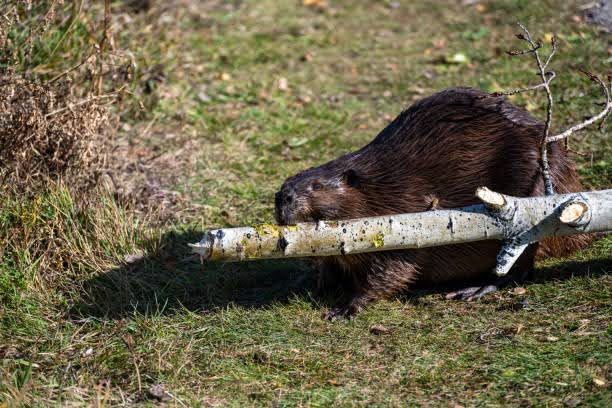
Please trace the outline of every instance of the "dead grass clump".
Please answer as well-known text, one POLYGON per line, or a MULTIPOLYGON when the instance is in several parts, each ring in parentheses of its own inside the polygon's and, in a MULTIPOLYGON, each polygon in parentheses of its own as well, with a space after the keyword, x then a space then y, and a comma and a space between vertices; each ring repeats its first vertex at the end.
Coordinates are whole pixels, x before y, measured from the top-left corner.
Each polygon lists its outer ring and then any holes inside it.
POLYGON ((12 185, 19 191, 32 191, 44 186, 49 178, 62 180, 76 190, 84 190, 94 185, 102 171, 108 149, 111 136, 108 111, 101 103, 102 97, 92 97, 80 100, 72 96, 68 81, 60 85, 37 83, 15 73, 5 72, 0 78, 0 182, 12 185))

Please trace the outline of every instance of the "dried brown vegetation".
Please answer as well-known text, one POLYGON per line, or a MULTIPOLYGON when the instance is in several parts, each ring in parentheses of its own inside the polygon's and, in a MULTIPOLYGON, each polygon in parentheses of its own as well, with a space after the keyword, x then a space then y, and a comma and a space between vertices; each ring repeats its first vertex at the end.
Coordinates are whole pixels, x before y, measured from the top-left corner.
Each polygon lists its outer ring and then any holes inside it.
POLYGON ((116 93, 92 96, 91 89, 80 87, 77 92, 75 84, 82 84, 83 78, 76 81, 67 75, 46 79, 34 71, 37 63, 33 62, 35 51, 46 34, 53 25, 64 5, 62 1, 49 2, 41 16, 37 18, 30 1, 14 1, 3 6, 4 17, 0 30, 0 121, 0 183, 19 192, 40 190, 51 180, 62 180, 75 191, 84 191, 95 185, 103 171, 112 136, 111 115, 105 105, 115 97, 116 93))
POLYGON ((35 190, 46 184, 49 179, 61 179, 77 190, 87 189, 96 183, 102 171, 112 135, 109 125, 109 112, 103 105, 104 99, 93 99, 79 100, 72 95, 69 83, 54 85, 34 82, 16 73, 5 72, 0 78, 0 163, 0 179, 2 183, 12 185, 20 191, 35 190))

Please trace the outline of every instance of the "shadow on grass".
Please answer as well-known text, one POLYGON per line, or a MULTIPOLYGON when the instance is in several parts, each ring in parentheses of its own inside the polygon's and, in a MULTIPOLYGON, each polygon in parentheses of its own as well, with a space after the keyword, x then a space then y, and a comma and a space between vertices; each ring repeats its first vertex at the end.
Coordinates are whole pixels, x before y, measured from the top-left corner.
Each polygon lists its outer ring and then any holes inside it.
MULTIPOLYGON (((563 281, 571 279, 575 277, 588 277, 595 278, 612 273, 612 257, 601 258, 582 260, 559 260, 553 264, 542 266, 536 266, 526 278, 521 282, 511 282, 507 284, 508 288, 514 285, 528 286, 531 284, 537 284, 552 283, 556 281, 563 281)), ((408 294, 401 296, 401 299, 416 304, 420 302, 423 297, 434 294, 443 294, 470 286, 477 286, 489 284, 496 278, 492 275, 490 277, 469 282, 463 282, 438 286, 434 288, 430 287, 421 287, 408 294)), ((491 296, 486 296, 481 299, 485 301, 491 296)))
POLYGON ((154 253, 118 267, 85 282, 81 301, 73 307, 70 314, 75 318, 92 317, 118 319, 136 313, 156 313, 169 314, 182 307, 195 311, 209 310, 230 305, 237 305, 245 307, 263 307, 275 303, 283 303, 296 296, 312 300, 309 294, 315 290, 315 280, 311 268, 306 261, 256 261, 240 263, 221 263, 201 264, 197 256, 193 256, 187 244, 196 242, 203 236, 202 231, 170 232, 163 236, 154 253))
MULTIPOLYGON (((317 303, 317 307, 328 306, 335 302, 327 297, 311 296, 315 292, 315 275, 308 262, 301 260, 274 260, 237 263, 223 263, 201 264, 197 258, 191 255, 188 243, 198 242, 203 232, 193 230, 184 232, 170 232, 163 236, 154 253, 118 267, 85 282, 81 301, 72 308, 71 315, 76 318, 90 317, 118 319, 137 313, 147 314, 152 313, 170 314, 183 307, 193 311, 212 310, 233 305, 252 308, 257 308, 276 303, 284 303, 295 296, 310 302, 317 303)), ((538 267, 523 284, 538 283, 569 279, 575 276, 586 276, 595 277, 610 273, 612 257, 561 262, 538 267)), ((456 285, 447 285, 435 288, 419 288, 399 298, 411 302, 430 294, 443 293, 463 287, 486 283, 482 280, 478 282, 462 282, 456 285)))

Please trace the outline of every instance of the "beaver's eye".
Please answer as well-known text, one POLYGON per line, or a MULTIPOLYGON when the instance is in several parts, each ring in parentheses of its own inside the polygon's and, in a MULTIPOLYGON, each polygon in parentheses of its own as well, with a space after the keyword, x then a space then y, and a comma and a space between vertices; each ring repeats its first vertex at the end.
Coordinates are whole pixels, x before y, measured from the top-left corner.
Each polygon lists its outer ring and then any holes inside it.
POLYGON ((317 191, 322 189, 323 187, 323 185, 319 182, 316 181, 312 183, 311 188, 313 191, 317 191))

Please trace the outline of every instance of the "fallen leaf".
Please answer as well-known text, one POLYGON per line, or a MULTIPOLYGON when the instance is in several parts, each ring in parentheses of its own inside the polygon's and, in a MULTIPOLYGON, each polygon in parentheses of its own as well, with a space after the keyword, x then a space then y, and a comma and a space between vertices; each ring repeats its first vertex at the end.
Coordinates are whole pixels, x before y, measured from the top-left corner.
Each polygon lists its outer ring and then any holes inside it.
POLYGON ((434 42, 433 43, 434 48, 441 49, 445 47, 446 47, 447 43, 446 39, 442 38, 432 41, 434 42))
POLYGON ((223 81, 227 81, 231 80, 231 75, 229 73, 225 73, 225 72, 221 74, 221 78, 223 81))
POLYGON ((523 287, 516 287, 512 289, 511 292, 514 295, 522 295, 526 293, 527 291, 527 289, 523 287))
POLYGON ((130 254, 126 254, 124 257, 124 261, 127 263, 134 263, 139 261, 143 259, 144 257, 142 253, 134 253, 130 254))
POLYGON ((313 59, 313 54, 309 51, 300 57, 300 60, 303 62, 311 62, 313 59))
POLYGON ((211 101, 211 99, 209 95, 204 92, 199 92, 197 95, 198 99, 202 102, 206 103, 211 101))
POLYGON ((370 333, 377 335, 386 334, 390 333, 391 331, 392 330, 383 325, 379 324, 378 325, 374 325, 370 327, 370 333))
POLYGON ((290 138, 287 142, 287 144, 288 146, 293 148, 301 146, 307 143, 310 140, 307 138, 301 138, 293 137, 295 138, 290 138))
POLYGON ((555 336, 547 336, 546 339, 548 342, 555 342, 559 340, 559 338, 555 336))
POLYGON ((581 402, 581 400, 576 398, 571 397, 564 400, 564 405, 570 407, 574 407, 578 406, 581 402))
POLYGON ((552 39, 554 36, 554 34, 552 33, 546 33, 545 32, 544 37, 546 43, 551 43, 552 39))
POLYGON ((324 9, 328 7, 328 4, 326 0, 303 0, 303 5, 309 7, 317 8, 320 9, 324 9))
POLYGON ((607 386, 606 385, 606 381, 602 379, 595 377, 593 378, 593 382, 596 386, 601 387, 607 386))
POLYGON ((159 401, 165 401, 169 399, 169 395, 165 391, 162 385, 160 384, 153 384, 148 390, 149 396, 159 401))
POLYGON ((288 80, 284 77, 280 77, 282 78, 279 78, 278 85, 279 90, 283 91, 287 91, 289 88, 288 84, 288 80))
POLYGON ((446 58, 446 62, 448 63, 461 64, 465 64, 469 62, 469 58, 464 53, 458 52, 449 57, 446 58))

